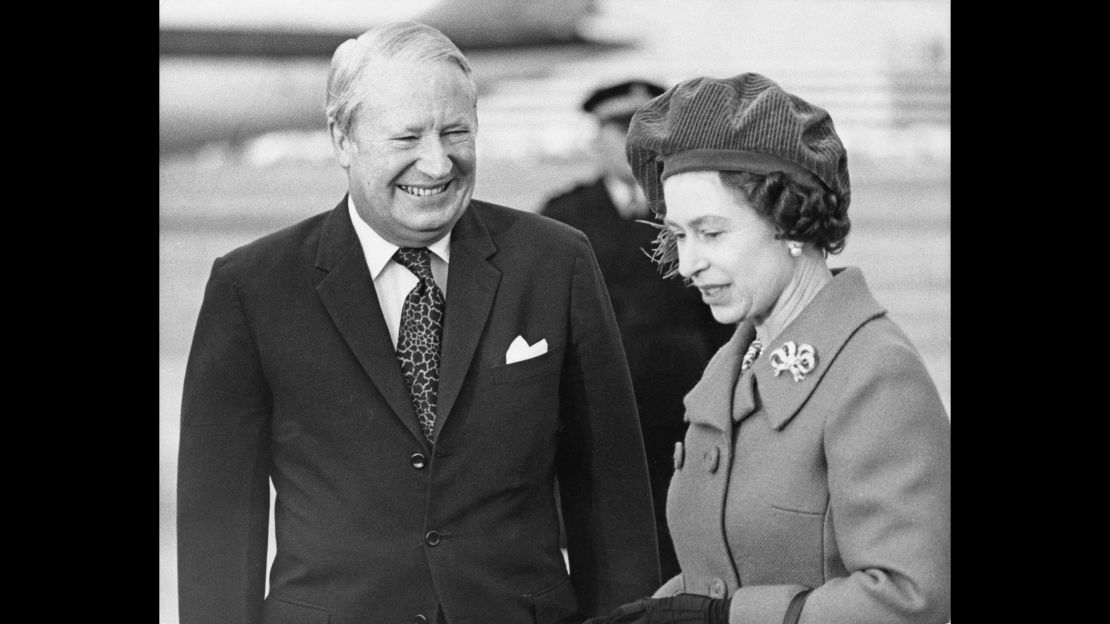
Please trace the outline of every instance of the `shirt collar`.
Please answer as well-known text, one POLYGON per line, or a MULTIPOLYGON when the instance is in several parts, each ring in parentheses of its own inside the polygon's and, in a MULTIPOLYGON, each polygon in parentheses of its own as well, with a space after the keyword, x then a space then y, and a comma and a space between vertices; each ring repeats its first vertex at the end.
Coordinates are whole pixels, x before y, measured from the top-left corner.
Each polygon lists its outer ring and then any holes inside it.
MULTIPOLYGON (((363 250, 372 279, 376 279, 384 269, 399 247, 389 242, 382 237, 360 217, 349 194, 347 202, 349 215, 363 250)), ((451 232, 449 231, 445 236, 428 246, 429 250, 449 265, 451 232)))

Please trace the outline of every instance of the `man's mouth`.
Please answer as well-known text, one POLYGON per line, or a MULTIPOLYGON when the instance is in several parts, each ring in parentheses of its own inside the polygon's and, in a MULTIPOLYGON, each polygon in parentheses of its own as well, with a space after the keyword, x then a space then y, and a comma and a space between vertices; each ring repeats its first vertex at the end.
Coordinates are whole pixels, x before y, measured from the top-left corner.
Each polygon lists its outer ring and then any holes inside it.
POLYGON ((418 197, 426 197, 440 194, 444 192, 450 184, 448 183, 434 187, 423 187, 404 185, 398 185, 398 188, 410 195, 418 197))

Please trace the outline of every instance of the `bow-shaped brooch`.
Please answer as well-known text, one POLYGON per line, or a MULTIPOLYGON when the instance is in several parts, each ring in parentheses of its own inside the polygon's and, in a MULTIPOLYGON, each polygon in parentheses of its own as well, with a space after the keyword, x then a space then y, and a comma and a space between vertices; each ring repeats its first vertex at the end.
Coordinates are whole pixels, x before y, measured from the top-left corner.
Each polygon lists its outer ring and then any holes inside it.
POLYGON ((804 343, 799 347, 792 341, 788 341, 770 354, 769 361, 775 372, 776 377, 782 372, 788 370, 792 375, 795 382, 805 380, 805 375, 812 371, 816 365, 816 352, 812 346, 804 343))

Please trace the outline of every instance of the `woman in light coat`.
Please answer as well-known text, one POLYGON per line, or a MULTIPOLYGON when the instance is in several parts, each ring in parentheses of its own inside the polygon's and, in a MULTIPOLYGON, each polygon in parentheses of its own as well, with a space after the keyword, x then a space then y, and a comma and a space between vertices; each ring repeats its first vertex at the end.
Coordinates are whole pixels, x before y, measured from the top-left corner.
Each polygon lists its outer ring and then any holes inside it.
POLYGON ((740 323, 734 336, 716 355, 685 400, 688 431, 675 452, 675 469, 668 494, 667 517, 681 569, 652 596, 590 621, 609 624, 701 622, 720 624, 943 623, 950 620, 950 421, 918 352, 871 294, 859 268, 828 268, 826 257, 842 250, 848 231, 849 178, 845 151, 827 112, 788 93, 762 75, 744 74, 725 80, 700 78, 680 83, 637 111, 626 146, 631 166, 663 224, 654 257, 697 288, 719 323, 740 323))

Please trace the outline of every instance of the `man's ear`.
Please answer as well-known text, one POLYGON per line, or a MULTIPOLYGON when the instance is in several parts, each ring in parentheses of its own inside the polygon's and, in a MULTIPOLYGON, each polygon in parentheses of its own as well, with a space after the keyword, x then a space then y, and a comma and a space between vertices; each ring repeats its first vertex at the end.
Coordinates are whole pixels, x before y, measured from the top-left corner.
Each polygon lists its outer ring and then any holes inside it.
POLYGON ((329 133, 333 149, 338 160, 341 166, 346 170, 350 165, 352 156, 355 148, 351 141, 341 130, 335 121, 329 121, 328 126, 329 133))

